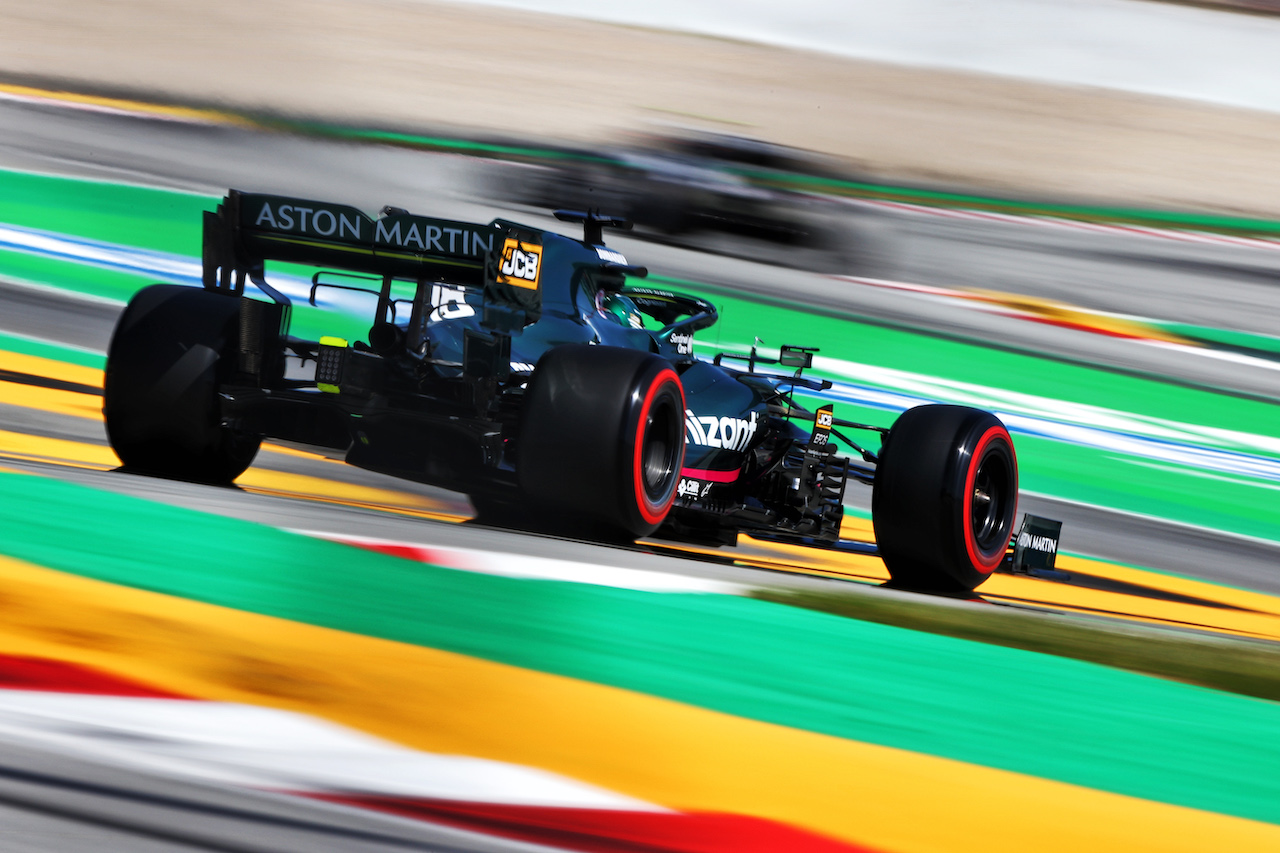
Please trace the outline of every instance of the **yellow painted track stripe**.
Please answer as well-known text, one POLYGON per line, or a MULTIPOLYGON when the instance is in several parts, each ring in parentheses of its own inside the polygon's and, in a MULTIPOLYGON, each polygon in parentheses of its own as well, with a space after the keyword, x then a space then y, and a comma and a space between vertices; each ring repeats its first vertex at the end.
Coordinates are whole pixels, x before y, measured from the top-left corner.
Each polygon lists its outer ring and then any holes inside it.
POLYGON ((448 511, 445 503, 410 493, 343 483, 311 476, 251 467, 235 483, 242 488, 255 493, 294 498, 304 498, 312 501, 364 508, 445 521, 460 521, 469 517, 448 511))
MULTIPOLYGON (((335 503, 441 520, 460 520, 466 517, 447 511, 447 505, 430 498, 410 493, 344 483, 312 476, 252 467, 237 480, 237 485, 249 492, 335 503)), ((108 446, 0 430, 0 454, 8 458, 26 461, 45 462, 104 471, 119 467, 120 461, 108 446)))
MULTIPOLYGON (((102 399, 98 396, 66 390, 45 388, 8 381, 0 381, 0 403, 36 409, 62 415, 101 420, 102 399)), ((74 383, 100 389, 103 384, 103 370, 0 349, 0 369, 25 374, 74 383)))
MULTIPOLYGON (((1160 600, 1119 592, 1100 591, 1009 575, 995 575, 979 590, 986 599, 1122 617, 1160 624, 1171 624, 1242 636, 1280 640, 1280 599, 1266 594, 1236 589, 1060 554, 1059 567, 1069 572, 1076 571, 1215 601, 1239 610, 1160 600)), ((322 477, 251 467, 236 483, 248 492, 363 508, 443 521, 461 521, 469 516, 458 513, 451 505, 408 492, 342 483, 322 477)), ((788 572, 840 577, 878 583, 889 578, 879 558, 747 539, 739 564, 788 572)), ((97 470, 118 468, 120 462, 108 446, 0 430, 0 455, 17 460, 58 464, 97 470)), ((677 548, 687 553, 721 555, 708 549, 677 548)), ((305 456, 305 452, 282 447, 283 452, 305 456)))
MULTIPOLYGON (((1191 627, 1233 635, 1280 640, 1280 601, 1277 597, 1060 554, 1058 567, 1219 602, 1239 610, 1165 601, 1119 592, 1107 592, 1009 575, 994 575, 979 591, 989 599, 1191 627)), ((467 518, 448 504, 408 492, 342 483, 322 477, 251 467, 236 483, 248 492, 363 508, 442 521, 460 521, 467 518)), ((745 554, 737 560, 743 565, 789 572, 841 577, 877 583, 889 578, 879 558, 745 539, 745 554)), ((0 430, 0 455, 16 460, 48 463, 108 471, 120 463, 108 446, 0 430)), ((709 549, 678 548, 685 553, 722 555, 709 549)), ((284 452, 307 455, 287 447, 284 452)))
POLYGON ((0 651, 69 660, 201 698, 258 704, 316 715, 424 750, 489 758, 540 767, 671 808, 757 815, 898 853, 946 850, 967 853, 1059 852, 1106 849, 1133 851, 1280 850, 1280 826, 1131 798, 989 768, 752 721, 632 692, 415 646, 370 638, 93 581, 0 557, 0 583, 7 618, 0 622, 0 651))
POLYGON ((1049 583, 1019 576, 997 575, 980 588, 981 595, 990 599, 1117 615, 1147 621, 1181 625, 1237 635, 1280 639, 1280 618, 1276 614, 1277 603, 1274 597, 1261 593, 1245 593, 1208 583, 1190 582, 1153 572, 1140 572, 1090 560, 1060 555, 1057 567, 1068 572, 1076 571, 1107 577, 1126 574, 1130 581, 1158 590, 1176 592, 1241 607, 1253 606, 1249 611, 1162 600, 1123 592, 1100 591, 1067 584, 1049 583))
MULTIPOLYGON (((751 539, 747 537, 744 550, 755 560, 767 561, 782 567, 790 567, 808 572, 858 578, 878 582, 889 581, 889 575, 882 562, 878 557, 751 539)), ((867 524, 865 529, 856 526, 850 531, 841 530, 844 538, 864 542, 874 542, 874 535, 867 524)))
MULTIPOLYGON (((1084 613, 1113 614, 1155 623, 1181 625, 1245 636, 1280 640, 1280 597, 1201 582, 1064 554, 1058 557, 1058 568, 1218 602, 1235 610, 1151 599, 1119 592, 1107 592, 998 574, 981 587, 981 594, 989 599, 1059 608, 1084 613)), ((277 496, 296 497, 443 520, 465 519, 442 504, 410 493, 343 484, 324 479, 255 467, 246 472, 237 483, 246 490, 277 496)), ((777 570, 878 582, 889 580, 887 572, 879 558, 742 538, 741 564, 777 570)), ((105 470, 119 466, 116 457, 107 447, 0 431, 0 452, 13 458, 105 470)), ((101 421, 101 398, 74 392, 0 381, 0 402, 101 421)), ((98 387, 102 384, 102 371, 38 357, 0 350, 0 368, 98 387)), ((846 538, 875 541, 871 521, 852 515, 845 520, 846 538)), ((322 455, 266 443, 264 450, 303 458, 326 459, 322 455)), ((694 547, 676 548, 691 553, 721 556, 721 552, 694 547)))
MULTIPOLYGON (((977 591, 989 600, 1058 608, 1078 612, 1121 616, 1154 623, 1183 625, 1227 634, 1280 640, 1280 597, 1064 554, 1058 556, 1057 567, 1069 573, 1075 572, 1197 598, 1228 606, 1223 608, 1149 598, 1125 592, 1102 591, 1014 575, 996 574, 977 591)), ((747 544, 752 555, 744 564, 817 575, 845 577, 877 582, 888 581, 888 574, 879 558, 752 540, 747 544)))
POLYGON ((327 462, 336 465, 344 465, 345 463, 329 457, 322 453, 302 449, 274 443, 265 440, 262 445, 262 450, 272 453, 296 458, 327 462))
MULTIPOLYGON (((102 420, 101 398, 86 394, 56 389, 48 389, 0 380, 0 403, 96 420, 102 420)), ((100 389, 103 385, 104 371, 45 358, 16 353, 0 349, 0 369, 80 384, 100 389)), ((268 452, 300 458, 319 460, 329 460, 323 454, 267 442, 262 447, 268 452)))
POLYGON ((1083 573, 1114 580, 1148 586, 1156 586, 1165 591, 1208 599, 1226 605, 1258 611, 1280 617, 1280 597, 1258 592, 1202 582, 1193 579, 1173 576, 1072 555, 1060 555, 1058 565, 1065 570, 1083 573))
POLYGON ((109 470, 120 466, 119 460, 108 446, 48 437, 34 436, 25 433, 0 430, 0 454, 11 459, 45 462, 97 470, 109 470))
POLYGON ((191 108, 158 104, 128 99, 89 95, 72 92, 15 85, 0 84, 0 96, 6 95, 12 98, 37 101, 50 101, 101 108, 116 111, 178 120, 251 127, 255 125, 244 117, 218 110, 191 108))
POLYGON ((1048 320, 1094 329, 1101 332, 1142 339, 1189 345, 1196 345, 1187 339, 1140 320, 1092 310, 1062 302, 1023 295, 975 288, 964 291, 971 294, 970 298, 1005 307, 1048 320))
POLYGON ((8 381, 0 380, 0 403, 49 412, 55 414, 101 421, 102 417, 102 398, 94 395, 59 389, 47 388, 8 381))
POLYGON ((0 349, 0 369, 7 370, 80 384, 100 389, 103 384, 103 371, 99 369, 26 354, 18 353, 0 349))
MULTIPOLYGON (((96 420, 102 420, 101 398, 92 395, 71 391, 44 388, 0 380, 0 403, 96 420)), ((0 369, 80 384, 102 389, 104 371, 24 354, 14 353, 0 349, 0 369)), ((323 454, 267 442, 263 448, 269 452, 301 458, 327 460, 323 454)))
MULTIPOLYGON (((1043 584, 1031 579, 998 576, 981 588, 981 594, 990 599, 1044 605, 1081 612, 1123 616, 1148 622, 1179 625, 1235 635, 1280 640, 1280 617, 1275 614, 1276 605, 1274 598, 1260 593, 1254 594, 1263 612, 1227 609, 1194 604, 1166 601, 1118 592, 1105 592, 1056 583, 1046 592, 1043 584)), ((1186 593, 1211 600, 1218 587, 1203 583, 1198 590, 1186 593)), ((1070 572, 1071 560, 1060 560, 1060 566, 1070 572)), ((1159 583, 1149 583, 1155 588, 1168 590, 1169 586, 1159 583)))
MULTIPOLYGON (((120 461, 108 445, 73 440, 36 436, 25 433, 0 430, 0 454, 85 467, 108 469, 119 467, 120 461)), ((289 447, 264 443, 263 450, 282 455, 331 462, 327 457, 289 447)), ((263 485, 286 490, 280 483, 263 485)), ((332 483, 327 479, 309 478, 320 483, 332 483)), ((402 493, 380 490, 383 495, 402 493)))
MULTIPOLYGON (((406 492, 340 483, 328 479, 252 467, 236 483, 246 491, 346 505, 438 520, 461 521, 468 517, 451 511, 445 503, 406 492)), ((25 461, 47 462, 96 470, 110 470, 119 466, 119 460, 110 448, 102 445, 28 435, 0 430, 0 454, 25 461)), ((0 381, 0 403, 102 422, 101 398, 83 393, 0 381)), ((100 388, 103 382, 103 371, 44 358, 0 350, 0 368, 100 388)), ((298 458, 332 461, 320 454, 267 442, 263 446, 264 451, 298 458)))

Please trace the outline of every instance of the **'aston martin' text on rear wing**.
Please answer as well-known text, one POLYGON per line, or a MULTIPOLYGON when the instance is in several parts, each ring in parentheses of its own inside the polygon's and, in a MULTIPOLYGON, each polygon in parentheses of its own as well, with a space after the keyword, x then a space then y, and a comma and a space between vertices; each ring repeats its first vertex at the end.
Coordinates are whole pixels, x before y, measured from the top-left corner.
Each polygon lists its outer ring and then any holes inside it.
POLYGON ((460 285, 483 286, 486 258, 501 244, 504 231, 497 223, 479 224, 431 218, 390 209, 376 220, 355 207, 279 196, 242 193, 232 189, 215 211, 204 214, 203 281, 205 289, 239 294, 243 292, 245 280, 260 281, 266 259, 420 280, 444 279, 460 285))

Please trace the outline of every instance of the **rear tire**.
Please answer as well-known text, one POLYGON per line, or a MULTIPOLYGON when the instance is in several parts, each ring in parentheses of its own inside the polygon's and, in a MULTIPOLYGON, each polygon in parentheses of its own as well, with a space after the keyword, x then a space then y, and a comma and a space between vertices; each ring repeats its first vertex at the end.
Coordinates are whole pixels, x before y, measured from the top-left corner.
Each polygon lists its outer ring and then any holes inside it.
POLYGON ((522 490, 544 512, 549 511, 577 528, 595 531, 594 539, 604 530, 631 539, 650 535, 661 525, 674 501, 684 456, 684 396, 680 379, 668 361, 649 353, 621 348, 568 344, 548 351, 539 361, 526 392, 520 430, 517 469, 522 490))
POLYGON ((1002 422, 988 412, 961 406, 929 405, 908 410, 898 418, 884 442, 876 474, 872 502, 873 523, 879 550, 895 585, 915 590, 949 592, 972 590, 987 579, 1004 558, 1013 530, 1018 490, 1017 463, 1012 441, 1002 422))
POLYGON ((217 385, 229 378, 234 366, 230 355, 239 337, 240 300, 185 286, 155 285, 139 291, 128 304, 117 325, 109 347, 104 388, 104 418, 110 443, 126 470, 169 478, 217 484, 229 484, 250 465, 260 446, 261 437, 222 427, 217 399, 217 385))

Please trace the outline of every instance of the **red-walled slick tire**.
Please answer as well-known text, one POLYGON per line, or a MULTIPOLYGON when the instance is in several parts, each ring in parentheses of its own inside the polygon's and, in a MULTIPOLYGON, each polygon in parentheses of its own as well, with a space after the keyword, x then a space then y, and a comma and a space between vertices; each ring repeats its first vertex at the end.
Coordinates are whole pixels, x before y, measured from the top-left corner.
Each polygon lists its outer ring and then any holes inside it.
POLYGON ((896 586, 912 589, 949 592, 972 590, 985 581, 1003 560, 1013 531, 1018 491, 1017 458, 1010 435, 998 418, 987 412, 962 406, 932 405, 910 409, 900 416, 885 439, 876 473, 872 502, 873 522, 879 551, 896 586))
POLYGON ((579 519, 631 538, 649 535, 661 525, 674 501, 684 456, 684 396, 681 381, 670 363, 652 353, 611 347, 568 344, 548 351, 539 361, 525 395, 520 425, 517 468, 522 491, 542 509, 551 508, 568 520, 579 519))

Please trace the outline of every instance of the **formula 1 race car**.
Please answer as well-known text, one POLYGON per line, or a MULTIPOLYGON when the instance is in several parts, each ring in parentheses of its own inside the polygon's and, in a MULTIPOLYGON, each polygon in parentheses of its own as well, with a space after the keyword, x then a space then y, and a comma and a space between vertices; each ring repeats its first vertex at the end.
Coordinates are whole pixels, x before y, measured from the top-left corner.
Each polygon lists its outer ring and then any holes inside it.
POLYGON ((103 410, 110 443, 128 470, 190 481, 229 484, 250 465, 264 436, 339 450, 352 465, 467 493, 479 520, 597 539, 663 538, 710 544, 733 544, 740 530, 758 538, 831 546, 838 543, 847 482, 870 484, 877 545, 896 585, 919 590, 969 590, 1003 562, 1013 529, 1018 477, 1012 440, 995 415, 966 407, 933 405, 909 409, 888 429, 841 420, 829 404, 809 412, 796 402, 796 393, 819 395, 831 382, 803 375, 813 362, 813 348, 784 346, 777 357, 720 353, 709 360, 694 356, 693 336, 718 321, 715 306, 695 296, 627 283, 648 273, 603 243, 603 229, 627 223, 598 213, 559 211, 558 219, 581 224, 582 240, 500 219, 484 225, 429 218, 386 207, 377 219, 344 205, 233 191, 204 219, 203 288, 158 284, 139 291, 123 312, 109 347, 103 410), (321 288, 364 289, 378 303, 366 340, 290 336, 291 300, 265 279, 266 260, 300 263, 319 270, 311 279, 310 302, 321 288), (848 436, 853 430, 883 439, 875 451, 848 436), (853 460, 837 453, 838 441, 853 449, 853 460))
POLYGON ((732 134, 684 132, 637 135, 624 144, 599 148, 557 150, 553 156, 522 159, 516 164, 490 164, 490 196, 498 200, 538 208, 605 209, 629 218, 642 238, 699 250, 827 272, 848 272, 850 267, 874 264, 881 250, 864 239, 866 225, 848 204, 811 189, 837 181, 858 180, 837 161, 811 152, 732 134))

